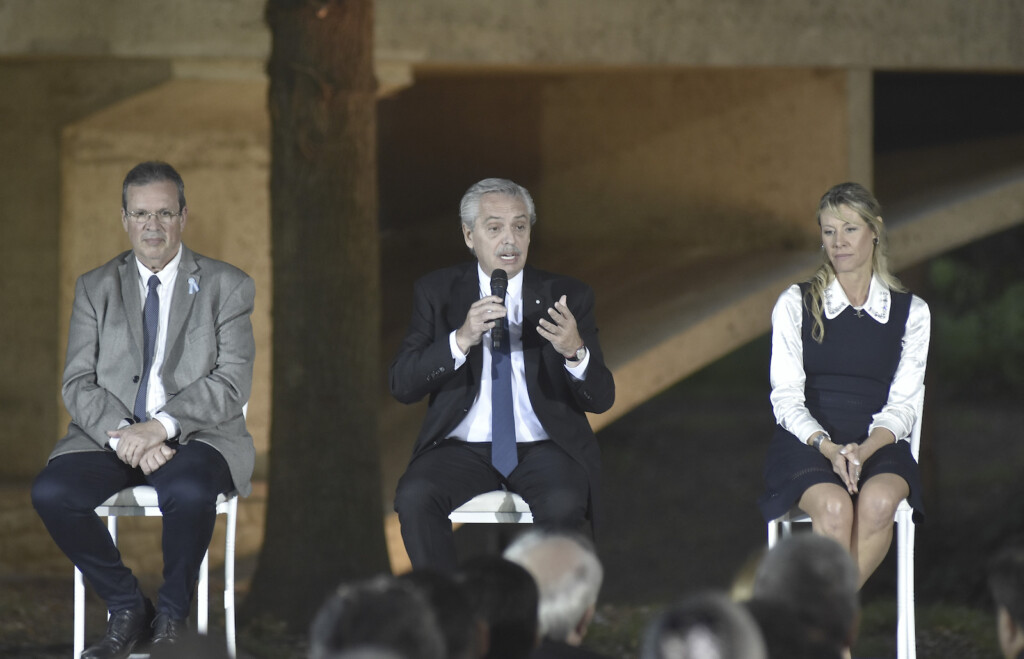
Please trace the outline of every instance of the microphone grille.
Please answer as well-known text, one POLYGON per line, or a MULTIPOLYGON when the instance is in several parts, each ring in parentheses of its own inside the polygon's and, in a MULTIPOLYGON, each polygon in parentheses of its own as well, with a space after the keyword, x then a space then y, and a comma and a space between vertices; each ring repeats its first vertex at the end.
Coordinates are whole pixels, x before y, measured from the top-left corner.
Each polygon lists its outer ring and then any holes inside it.
POLYGON ((508 283, 508 277, 506 272, 502 269, 493 269, 491 277, 491 293, 500 297, 504 297, 508 283))

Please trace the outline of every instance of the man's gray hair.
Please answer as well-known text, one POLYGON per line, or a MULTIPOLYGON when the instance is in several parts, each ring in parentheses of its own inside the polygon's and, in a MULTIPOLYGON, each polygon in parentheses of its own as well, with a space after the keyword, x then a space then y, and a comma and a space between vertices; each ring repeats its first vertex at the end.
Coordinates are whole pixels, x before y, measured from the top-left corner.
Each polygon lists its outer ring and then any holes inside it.
POLYGON ((529 571, 537 582, 540 596, 538 616, 540 636, 563 643, 580 624, 589 609, 595 606, 603 578, 603 569, 591 543, 581 536, 572 533, 534 529, 518 537, 504 552, 505 559, 519 564, 529 571))
POLYGON ((848 551, 833 539, 814 533, 797 533, 782 540, 766 554, 756 573, 753 588, 754 599, 779 602, 791 608, 804 621, 827 635, 830 640, 842 647, 852 645, 859 612, 859 600, 858 595, 859 571, 848 551))
POLYGON ((473 184, 464 195, 460 203, 460 216, 461 222, 472 230, 480 211, 481 198, 487 194, 500 194, 519 199, 524 203, 532 226, 536 221, 536 214, 534 202, 527 189, 508 179, 494 178, 488 178, 473 184))

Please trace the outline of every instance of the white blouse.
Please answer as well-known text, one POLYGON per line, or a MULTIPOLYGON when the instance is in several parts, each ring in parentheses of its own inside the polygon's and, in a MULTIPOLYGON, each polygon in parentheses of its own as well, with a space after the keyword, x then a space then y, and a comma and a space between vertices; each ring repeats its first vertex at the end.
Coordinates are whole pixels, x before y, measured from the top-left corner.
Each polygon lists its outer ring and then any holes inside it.
MULTIPOLYGON (((772 391, 770 397, 777 423, 803 441, 824 430, 805 407, 802 330, 803 310, 800 287, 794 284, 781 294, 772 312, 773 331, 770 376, 772 391)), ((917 296, 912 296, 906 328, 902 341, 902 354, 894 375, 887 402, 873 417, 867 433, 878 427, 887 428, 898 439, 908 439, 916 419, 915 403, 922 390, 930 335, 930 312, 927 304, 917 296)), ((889 321, 891 293, 880 279, 873 276, 865 305, 858 308, 882 324, 889 321)), ((838 279, 834 279, 825 292, 823 312, 826 318, 833 319, 851 305, 838 279)), ((850 442, 852 438, 837 437, 832 439, 839 444, 850 442)))

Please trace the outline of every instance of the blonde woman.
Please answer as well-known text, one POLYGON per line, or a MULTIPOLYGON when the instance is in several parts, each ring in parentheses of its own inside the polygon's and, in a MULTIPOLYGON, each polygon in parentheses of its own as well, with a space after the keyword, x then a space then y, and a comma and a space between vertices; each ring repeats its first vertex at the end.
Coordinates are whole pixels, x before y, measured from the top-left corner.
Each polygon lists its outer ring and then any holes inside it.
POLYGON ((758 502, 765 519, 771 521, 797 505, 811 516, 813 531, 833 538, 849 550, 859 567, 861 587, 878 566, 890 547, 895 509, 904 498, 908 499, 919 522, 923 513, 919 470, 906 440, 916 420, 915 402, 922 391, 930 333, 930 313, 926 303, 905 290, 888 269, 886 232, 879 204, 868 190, 856 183, 843 183, 828 190, 819 203, 818 214, 823 262, 808 282, 792 286, 779 297, 772 315, 771 400, 778 425, 768 450, 765 471, 766 490, 758 502))

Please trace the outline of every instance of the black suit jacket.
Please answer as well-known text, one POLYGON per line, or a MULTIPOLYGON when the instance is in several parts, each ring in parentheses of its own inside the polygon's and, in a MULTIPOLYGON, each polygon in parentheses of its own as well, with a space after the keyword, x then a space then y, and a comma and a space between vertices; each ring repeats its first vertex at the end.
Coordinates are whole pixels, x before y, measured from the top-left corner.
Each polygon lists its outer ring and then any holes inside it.
MULTIPOLYGON (((528 394, 535 413, 553 441, 584 466, 589 479, 592 517, 599 489, 600 459, 597 442, 585 412, 602 413, 614 403, 614 380, 604 361, 594 317, 594 294, 589 286, 573 278, 540 271, 527 266, 524 270, 523 295, 523 346, 528 394), (585 380, 575 380, 565 368, 565 358, 537 333, 538 322, 563 294, 576 320, 580 334, 591 353, 585 380)), ((414 403, 429 395, 429 407, 413 452, 413 460, 448 436, 468 412, 480 388, 483 345, 472 346, 463 366, 456 371, 449 343, 449 334, 463 324, 471 304, 481 297, 476 261, 435 271, 417 281, 414 290, 414 308, 409 330, 389 371, 391 393, 402 403, 414 403)))

